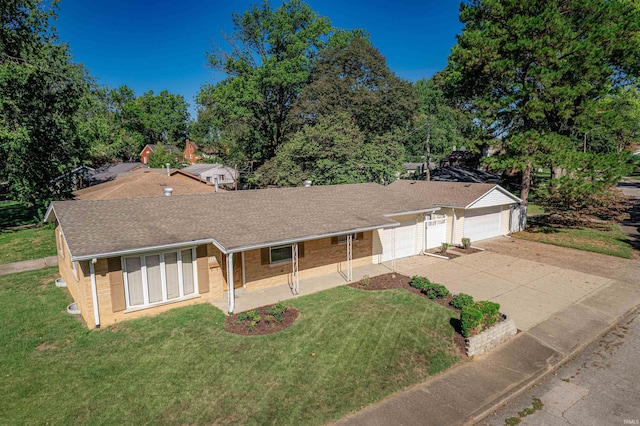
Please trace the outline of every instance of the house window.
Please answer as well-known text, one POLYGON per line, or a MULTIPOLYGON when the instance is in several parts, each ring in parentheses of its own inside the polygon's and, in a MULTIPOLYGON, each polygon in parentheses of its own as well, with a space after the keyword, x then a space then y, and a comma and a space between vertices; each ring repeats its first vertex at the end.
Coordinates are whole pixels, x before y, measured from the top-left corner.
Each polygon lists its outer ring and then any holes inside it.
POLYGON ((211 176, 208 176, 204 179, 207 179, 207 182, 211 182, 211 176))
MULTIPOLYGON (((347 242, 347 236, 349 235, 341 235, 337 237, 338 239, 338 244, 346 244, 347 242)), ((356 241, 358 238, 357 239, 357 234, 351 234, 352 238, 352 241, 356 241)))
POLYGON ((123 274, 127 307, 130 308, 150 306, 156 304, 164 303, 197 294, 196 282, 197 278, 195 248, 178 251, 123 258, 123 274))
POLYGON ((292 245, 286 245, 282 246, 270 247, 270 264, 288 261, 292 260, 292 245))
POLYGON ((225 176, 224 174, 220 174, 222 175, 218 175, 218 179, 221 183, 222 182, 226 181, 225 176))

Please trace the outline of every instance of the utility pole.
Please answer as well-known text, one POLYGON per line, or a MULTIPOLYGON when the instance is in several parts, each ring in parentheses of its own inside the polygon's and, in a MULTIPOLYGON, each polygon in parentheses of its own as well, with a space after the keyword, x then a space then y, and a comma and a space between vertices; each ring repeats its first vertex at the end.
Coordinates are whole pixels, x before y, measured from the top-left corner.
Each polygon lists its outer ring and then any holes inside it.
POLYGON ((425 161, 425 165, 424 169, 425 173, 425 177, 426 181, 430 181, 430 167, 429 169, 430 161, 430 120, 431 119, 427 118, 426 125, 426 144, 425 161))

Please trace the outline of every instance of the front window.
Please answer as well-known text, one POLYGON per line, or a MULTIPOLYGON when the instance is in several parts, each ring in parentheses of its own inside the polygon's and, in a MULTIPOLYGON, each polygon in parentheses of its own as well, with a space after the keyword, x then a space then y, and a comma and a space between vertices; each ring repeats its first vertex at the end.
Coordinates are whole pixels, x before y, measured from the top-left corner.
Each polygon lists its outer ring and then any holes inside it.
POLYGON ((194 248, 185 250, 123 258, 123 270, 127 307, 140 307, 167 302, 196 294, 196 266, 194 248))
MULTIPOLYGON (((341 244, 346 244, 348 235, 342 235, 338 236, 338 243, 341 244)), ((352 238, 352 241, 356 241, 357 239, 357 234, 351 234, 352 238)))
POLYGON ((284 246, 278 246, 270 248, 270 263, 275 263, 288 261, 292 260, 292 245, 286 245, 284 246))

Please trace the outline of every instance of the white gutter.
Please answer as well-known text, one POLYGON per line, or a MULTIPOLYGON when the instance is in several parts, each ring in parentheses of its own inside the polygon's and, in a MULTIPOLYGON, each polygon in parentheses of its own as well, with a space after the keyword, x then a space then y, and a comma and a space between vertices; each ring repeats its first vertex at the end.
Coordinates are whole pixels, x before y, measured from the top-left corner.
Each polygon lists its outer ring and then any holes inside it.
POLYGON ((196 240, 178 243, 169 244, 124 250, 103 253, 99 253, 77 256, 71 256, 72 261, 90 260, 96 258, 119 257, 134 254, 158 251, 169 249, 175 249, 197 245, 212 243, 218 247, 222 252, 226 254, 226 250, 216 241, 210 238, 208 239, 196 240))
POLYGON ((94 265, 97 261, 97 258, 92 258, 89 264, 90 266, 90 275, 91 281, 92 297, 94 316, 96 328, 100 328, 100 319, 98 303, 97 286, 96 278, 95 273, 95 269, 94 265))

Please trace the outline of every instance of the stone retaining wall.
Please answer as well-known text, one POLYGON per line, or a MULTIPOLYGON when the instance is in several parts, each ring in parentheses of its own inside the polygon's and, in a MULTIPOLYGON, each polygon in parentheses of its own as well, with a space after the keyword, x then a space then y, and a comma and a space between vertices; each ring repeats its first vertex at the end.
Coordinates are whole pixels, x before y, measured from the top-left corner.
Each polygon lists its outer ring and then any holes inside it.
POLYGON ((490 351, 498 345, 517 333, 517 329, 512 318, 505 316, 505 319, 479 334, 465 339, 466 352, 468 356, 478 355, 490 351))

